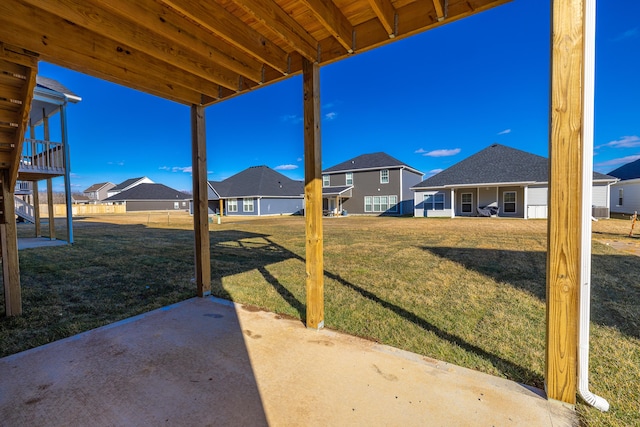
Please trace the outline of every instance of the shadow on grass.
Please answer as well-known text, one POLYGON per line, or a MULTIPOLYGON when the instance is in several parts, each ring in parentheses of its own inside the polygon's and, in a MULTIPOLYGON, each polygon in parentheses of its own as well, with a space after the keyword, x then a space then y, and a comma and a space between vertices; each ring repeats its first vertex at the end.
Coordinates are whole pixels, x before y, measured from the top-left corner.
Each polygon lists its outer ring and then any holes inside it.
MULTIPOLYGON (((637 272, 640 265, 640 257, 624 255, 592 255, 591 318, 593 322, 605 326, 612 327, 631 337, 640 338, 640 309, 637 304, 640 299, 640 282, 637 272)), ((546 301, 546 252, 522 251, 445 247, 422 247, 422 249, 440 257, 461 264, 466 268, 485 275, 493 279, 530 293, 542 301, 546 301)))

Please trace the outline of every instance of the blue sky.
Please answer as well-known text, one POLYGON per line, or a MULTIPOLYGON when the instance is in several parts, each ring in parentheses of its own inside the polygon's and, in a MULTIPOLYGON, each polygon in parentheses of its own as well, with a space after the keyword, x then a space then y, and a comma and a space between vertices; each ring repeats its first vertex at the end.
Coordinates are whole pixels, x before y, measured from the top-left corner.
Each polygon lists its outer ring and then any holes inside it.
MULTIPOLYGON (((548 154, 549 60, 549 0, 515 0, 511 3, 321 68, 322 140, 323 169, 361 154, 383 151, 425 173, 425 178, 496 142, 544 156, 548 154)), ((180 190, 191 190, 190 108, 42 62, 40 74, 58 80, 84 99, 68 109, 68 133, 71 146, 72 190, 80 192, 94 183, 108 181, 116 183, 142 175, 180 190)), ((209 180, 221 180, 253 165, 267 165, 294 179, 303 179, 302 83, 300 75, 206 108, 207 143, 209 180)), ((627 162, 640 158, 640 2, 636 0, 599 1, 597 7, 595 136, 594 170, 606 173, 627 162)), ((56 181, 56 190, 62 190, 62 180, 56 181)))

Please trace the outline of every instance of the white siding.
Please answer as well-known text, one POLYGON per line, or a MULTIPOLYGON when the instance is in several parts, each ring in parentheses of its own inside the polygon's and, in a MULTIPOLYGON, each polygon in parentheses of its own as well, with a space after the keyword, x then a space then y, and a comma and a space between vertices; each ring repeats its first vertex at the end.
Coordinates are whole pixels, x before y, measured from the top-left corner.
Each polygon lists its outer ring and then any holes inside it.
POLYGON ((608 184, 594 184, 592 194, 592 206, 599 207, 607 207, 608 205, 607 200, 608 202, 608 194, 607 190, 608 184))
POLYGON ((629 180, 616 183, 611 185, 610 192, 610 212, 632 214, 636 211, 640 211, 640 180, 629 180), (618 204, 619 189, 623 188, 623 205, 618 204))
POLYGON ((527 201, 529 206, 546 206, 548 198, 548 189, 546 186, 542 187, 532 187, 528 187, 527 201))
POLYGON ((451 204, 450 191, 448 190, 435 191, 433 190, 429 191, 419 190, 414 192, 414 217, 451 217, 451 204), (425 204, 424 202, 425 196, 434 195, 437 194, 444 194, 444 210, 425 209, 425 204))

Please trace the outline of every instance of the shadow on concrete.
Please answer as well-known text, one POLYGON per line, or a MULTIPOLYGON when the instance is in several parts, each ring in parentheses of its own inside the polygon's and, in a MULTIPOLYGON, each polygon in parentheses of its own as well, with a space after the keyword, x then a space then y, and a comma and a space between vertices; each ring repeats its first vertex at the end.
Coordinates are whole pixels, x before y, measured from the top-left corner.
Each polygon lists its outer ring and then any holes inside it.
MULTIPOLYGON (((591 321, 601 325, 616 328, 622 333, 640 339, 640 308, 637 303, 640 299, 640 282, 637 274, 640 257, 625 255, 592 255, 591 321)), ((546 252, 504 250, 426 246, 422 249, 442 258, 461 264, 467 268, 531 294, 542 301, 546 301, 546 252)))

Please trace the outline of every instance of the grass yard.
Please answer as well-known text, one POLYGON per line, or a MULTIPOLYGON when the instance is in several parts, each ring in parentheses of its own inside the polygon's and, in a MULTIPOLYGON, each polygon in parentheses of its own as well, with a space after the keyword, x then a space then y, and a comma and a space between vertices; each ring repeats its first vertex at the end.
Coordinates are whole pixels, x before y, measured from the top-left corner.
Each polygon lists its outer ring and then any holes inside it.
MULTIPOLYGON (((542 388, 544 371, 546 224, 544 220, 387 218, 349 217, 324 220, 326 326, 438 359, 542 388)), ((0 356, 4 356, 194 296, 192 219, 188 215, 171 213, 88 217, 74 221, 76 245, 20 251, 24 315, 18 318, 0 318, 0 356)), ((590 390, 610 401, 611 411, 605 414, 580 403, 577 408, 585 424, 593 426, 619 426, 640 425, 640 258, 633 253, 640 245, 640 239, 626 237, 631 225, 626 219, 594 222, 590 390)), ((258 219, 224 218, 222 224, 210 224, 214 295, 304 319, 304 217, 274 217, 258 219)), ((33 233, 28 225, 19 225, 19 235, 33 233)))

